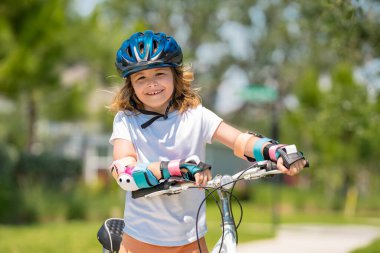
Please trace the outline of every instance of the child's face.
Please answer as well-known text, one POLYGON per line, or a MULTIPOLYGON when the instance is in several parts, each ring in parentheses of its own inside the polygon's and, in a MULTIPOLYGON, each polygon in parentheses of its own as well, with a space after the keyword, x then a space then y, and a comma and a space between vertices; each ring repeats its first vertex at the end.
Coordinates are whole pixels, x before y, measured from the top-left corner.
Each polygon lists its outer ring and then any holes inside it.
POLYGON ((140 71, 131 75, 131 82, 136 95, 140 101, 144 104, 144 109, 146 110, 158 112, 163 114, 165 111, 169 102, 172 97, 174 89, 174 79, 173 74, 171 68, 167 67, 161 68, 154 68, 140 71))

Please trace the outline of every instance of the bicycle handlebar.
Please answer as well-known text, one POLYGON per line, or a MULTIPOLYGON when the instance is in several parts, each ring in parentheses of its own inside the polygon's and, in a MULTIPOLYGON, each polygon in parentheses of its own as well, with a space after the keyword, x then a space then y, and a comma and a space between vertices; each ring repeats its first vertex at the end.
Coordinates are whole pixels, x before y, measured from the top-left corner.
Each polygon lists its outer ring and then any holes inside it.
POLYGON ((238 180, 254 180, 265 177, 278 174, 282 174, 284 172, 278 171, 275 163, 270 161, 263 161, 259 162, 255 162, 246 169, 239 172, 231 176, 229 175, 216 175, 212 180, 208 181, 207 186, 197 186, 194 181, 190 181, 183 178, 177 177, 173 177, 163 181, 159 184, 153 187, 149 188, 140 189, 132 192, 132 198, 136 199, 142 197, 152 197, 165 194, 166 195, 178 194, 185 190, 192 188, 200 188, 211 189, 222 188, 226 190, 232 188, 234 182, 238 180))

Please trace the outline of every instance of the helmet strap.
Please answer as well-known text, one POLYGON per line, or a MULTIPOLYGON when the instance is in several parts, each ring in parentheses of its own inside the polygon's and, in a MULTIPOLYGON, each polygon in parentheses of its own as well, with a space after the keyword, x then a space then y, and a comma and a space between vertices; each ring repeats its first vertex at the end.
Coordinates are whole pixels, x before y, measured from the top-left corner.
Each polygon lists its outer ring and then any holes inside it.
POLYGON ((153 122, 162 117, 165 119, 169 118, 168 117, 168 114, 170 110, 176 99, 181 99, 185 96, 182 95, 176 98, 173 96, 168 105, 166 109, 164 114, 159 113, 152 111, 145 110, 143 109, 139 109, 136 104, 132 97, 131 100, 131 104, 134 108, 135 109, 141 113, 147 115, 154 115, 154 117, 153 117, 146 122, 141 125, 142 128, 144 129, 151 125, 153 122))

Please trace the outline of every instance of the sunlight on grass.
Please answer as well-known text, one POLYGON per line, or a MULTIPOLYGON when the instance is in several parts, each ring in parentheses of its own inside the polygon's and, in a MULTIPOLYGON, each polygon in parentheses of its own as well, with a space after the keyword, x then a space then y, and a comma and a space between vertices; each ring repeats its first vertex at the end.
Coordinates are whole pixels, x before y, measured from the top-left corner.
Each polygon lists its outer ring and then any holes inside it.
POLYGON ((21 253, 33 252, 46 253, 88 252, 90 253, 101 252, 100 244, 97 242, 96 233, 99 228, 101 223, 95 222, 71 222, 69 223, 52 223, 39 225, 7 226, 0 226, 0 236, 1 240, 0 247, 0 252, 21 253))
MULTIPOLYGON (((42 224, 14 226, 0 225, 0 252, 21 253, 37 252, 40 253, 56 253, 79 252, 94 253, 101 252, 101 247, 96 238, 96 234, 103 221, 89 221, 54 222, 42 224)), ((269 207, 259 207, 249 202, 243 202, 243 217, 242 222, 238 230, 238 238, 240 243, 256 240, 271 238, 275 235, 275 224, 273 224, 273 210, 269 207)), ((345 218, 339 213, 327 213, 312 214, 300 213, 283 214, 279 217, 282 223, 315 223, 346 224, 350 223, 380 225, 378 220, 363 218, 345 218)), ((206 236, 207 244, 210 250, 222 234, 222 230, 220 226, 221 220, 219 210, 216 205, 212 203, 207 203, 207 220, 208 232, 206 236)), ((235 219, 238 222, 240 215, 240 210, 238 206, 234 204, 233 208, 235 219)), ((376 242, 373 247, 378 247, 376 242)))
POLYGON ((365 247, 352 251, 351 253, 373 253, 380 252, 380 238, 379 238, 375 240, 374 240, 371 244, 365 247))

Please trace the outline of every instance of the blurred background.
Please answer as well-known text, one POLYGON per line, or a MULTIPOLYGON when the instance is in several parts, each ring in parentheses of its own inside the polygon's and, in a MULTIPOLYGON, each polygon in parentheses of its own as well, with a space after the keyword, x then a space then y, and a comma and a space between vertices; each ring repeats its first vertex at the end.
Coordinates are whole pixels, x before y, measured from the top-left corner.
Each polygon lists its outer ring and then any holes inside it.
MULTIPOLYGON (((182 47, 186 64, 191 65, 195 73, 195 86, 200 88, 204 105, 238 128, 257 132, 285 143, 295 143, 310 161, 312 167, 296 177, 277 177, 237 189, 237 194, 242 199, 245 212, 243 223, 261 225, 241 228, 241 241, 273 237, 279 223, 356 223, 380 226, 380 171, 377 159, 380 155, 380 32, 380 3, 375 0, 330 0, 308 1, 266 0, 205 1, 105 0, 2 0, 0 4, 0 239, 0 252, 100 252, 95 233, 105 218, 123 216, 124 194, 112 180, 106 169, 112 161, 111 145, 107 142, 112 130, 113 115, 106 109, 122 82, 114 67, 115 54, 122 41, 135 32, 147 30, 161 31, 174 36, 182 47)), ((207 151, 215 173, 225 173, 242 169, 247 165, 218 144, 212 144, 207 151)), ((208 205, 209 214, 210 244, 220 233, 218 211, 211 201, 208 205)))

